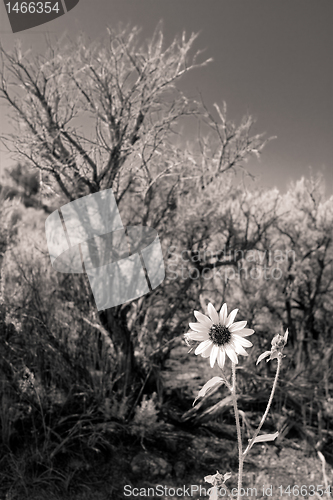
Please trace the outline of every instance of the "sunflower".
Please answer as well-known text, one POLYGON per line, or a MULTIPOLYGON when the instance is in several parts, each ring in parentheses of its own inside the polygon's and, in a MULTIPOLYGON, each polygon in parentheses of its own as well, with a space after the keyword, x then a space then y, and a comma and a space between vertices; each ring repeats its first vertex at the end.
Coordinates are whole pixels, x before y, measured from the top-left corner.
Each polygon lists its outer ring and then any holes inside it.
POLYGON ((237 354, 248 356, 248 354, 243 347, 251 347, 252 343, 243 337, 252 335, 255 330, 245 328, 247 321, 233 322, 239 309, 235 309, 227 316, 227 304, 223 304, 219 314, 210 302, 208 305, 208 313, 209 317, 197 311, 193 311, 198 323, 189 323, 191 330, 184 335, 186 340, 200 341, 200 344, 196 347, 195 354, 204 357, 210 357, 210 364, 212 368, 216 360, 219 366, 223 369, 225 362, 226 353, 233 363, 238 363, 237 354))

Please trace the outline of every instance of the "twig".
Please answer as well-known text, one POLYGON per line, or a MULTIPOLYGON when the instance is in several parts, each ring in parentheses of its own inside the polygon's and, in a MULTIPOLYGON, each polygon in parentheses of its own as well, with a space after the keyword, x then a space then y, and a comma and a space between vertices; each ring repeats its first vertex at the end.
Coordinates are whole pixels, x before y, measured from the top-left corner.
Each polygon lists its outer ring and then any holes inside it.
POLYGON ((276 373, 271 393, 265 412, 257 429, 254 434, 253 438, 252 438, 243 454, 243 460, 251 448, 254 442, 256 437, 257 437, 266 418, 270 408, 274 395, 281 366, 282 361, 282 357, 278 356, 277 358, 278 364, 276 373))

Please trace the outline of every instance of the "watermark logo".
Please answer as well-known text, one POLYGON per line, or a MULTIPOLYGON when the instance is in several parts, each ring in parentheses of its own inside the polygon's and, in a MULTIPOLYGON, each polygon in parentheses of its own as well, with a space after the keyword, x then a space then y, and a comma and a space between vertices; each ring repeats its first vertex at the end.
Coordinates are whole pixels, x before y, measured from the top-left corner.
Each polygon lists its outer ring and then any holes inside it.
POLYGON ((41 25, 53 20, 63 15, 71 10, 78 4, 80 0, 74 0, 28 1, 23 1, 3 0, 13 33, 15 33, 41 25))
POLYGON ((46 236, 51 263, 54 269, 63 273, 82 273, 86 271, 98 310, 104 310, 140 297, 157 287, 164 280, 165 272, 162 251, 158 235, 153 228, 146 226, 123 226, 115 199, 111 188, 75 200, 63 206, 47 217, 45 224, 46 236))
POLYGON ((183 281, 188 279, 208 281, 217 278, 226 283, 233 280, 248 279, 258 281, 281 280, 284 276, 285 263, 294 264, 296 260, 296 255, 294 251, 290 249, 284 250, 277 249, 273 250, 238 250, 204 251, 193 252, 193 251, 177 249, 174 245, 168 248, 167 271, 167 276, 169 281, 181 280, 183 281))

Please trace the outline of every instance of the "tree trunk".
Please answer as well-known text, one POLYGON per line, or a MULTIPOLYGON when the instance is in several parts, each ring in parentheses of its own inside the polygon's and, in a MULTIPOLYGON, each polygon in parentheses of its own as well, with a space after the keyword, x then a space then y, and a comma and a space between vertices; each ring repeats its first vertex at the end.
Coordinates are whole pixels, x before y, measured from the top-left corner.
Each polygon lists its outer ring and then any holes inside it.
POLYGON ((115 348, 116 350, 118 365, 118 369, 117 371, 121 376, 118 387, 120 387, 124 395, 128 395, 136 378, 137 368, 135 361, 133 344, 132 342, 130 333, 127 327, 126 322, 122 316, 120 308, 114 307, 100 312, 100 319, 103 325, 109 332, 115 348))

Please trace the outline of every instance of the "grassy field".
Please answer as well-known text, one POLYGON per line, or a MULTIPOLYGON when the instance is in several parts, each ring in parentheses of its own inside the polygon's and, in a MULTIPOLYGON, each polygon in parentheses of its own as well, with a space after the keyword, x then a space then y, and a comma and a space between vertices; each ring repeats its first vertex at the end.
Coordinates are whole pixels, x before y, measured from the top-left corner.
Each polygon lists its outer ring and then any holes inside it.
MULTIPOLYGON (((225 395, 219 391, 195 407, 199 410, 192 409, 192 403, 202 385, 216 373, 203 358, 187 354, 187 348, 181 344, 174 352, 163 375, 165 394, 163 405, 157 406, 156 418, 149 417, 130 431, 122 423, 108 422, 104 423, 105 439, 110 444, 103 454, 91 443, 91 455, 83 454, 79 449, 71 451, 70 460, 64 453, 63 463, 58 460, 57 468, 44 464, 42 457, 13 456, 1 473, 4 480, 10 475, 13 480, 10 488, 0 488, 0 500, 116 500, 141 497, 168 499, 173 498, 209 498, 208 491, 210 485, 203 480, 206 475, 231 472, 232 476, 227 482, 229 492, 220 490, 221 496, 236 496, 232 489, 237 487, 238 454, 234 418, 229 404, 207 413, 225 395), (11 462, 11 471, 7 468, 11 462)), ((255 444, 245 460, 242 497, 263 498, 317 497, 329 498, 325 491, 328 485, 333 485, 333 474, 331 453, 327 447, 324 455, 330 463, 323 463, 310 440, 302 438, 301 425, 296 425, 301 417, 285 407, 289 400, 284 401, 281 390, 268 418, 266 432, 274 432, 281 424, 281 418, 295 423, 280 441, 265 444, 261 443, 255 444)), ((261 395, 257 409, 251 399, 244 399, 244 442, 251 435, 262 414, 261 395)), ((96 432, 101 432, 101 424, 96 425, 96 432)))
MULTIPOLYGON (((131 471, 131 458, 135 452, 133 448, 127 450, 123 448, 100 470, 97 478, 92 470, 88 475, 78 468, 76 472, 75 487, 69 485, 68 492, 62 488, 58 490, 55 483, 48 486, 40 479, 25 492, 7 493, 3 500, 17 500, 21 499, 42 500, 116 500, 124 498, 146 497, 166 499, 185 497, 196 499, 209 497, 207 492, 210 485, 203 480, 205 475, 213 474, 218 470, 223 473, 231 471, 234 475, 226 482, 230 491, 221 491, 221 495, 234 497, 232 489, 237 487, 236 457, 229 450, 236 447, 234 442, 227 443, 228 449, 224 440, 219 440, 213 437, 204 437, 200 436, 187 451, 198 461, 191 466, 192 472, 188 469, 178 477, 175 468, 164 477, 139 477, 131 471), (81 475, 82 480, 81 487, 79 479, 81 475)), ((272 499, 287 498, 298 496, 302 498, 320 497, 329 498, 328 494, 323 494, 325 486, 322 463, 316 455, 306 450, 306 445, 286 442, 286 446, 278 454, 274 445, 257 445, 244 464, 244 476, 242 496, 260 498, 267 497, 272 499)), ((327 484, 333 485, 333 468, 326 464, 325 472, 327 484)))

